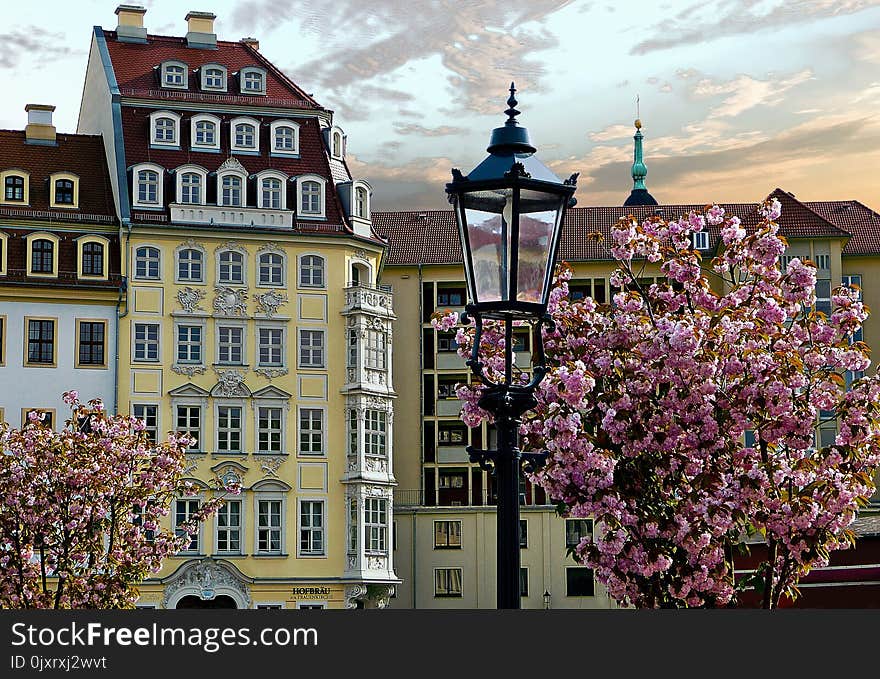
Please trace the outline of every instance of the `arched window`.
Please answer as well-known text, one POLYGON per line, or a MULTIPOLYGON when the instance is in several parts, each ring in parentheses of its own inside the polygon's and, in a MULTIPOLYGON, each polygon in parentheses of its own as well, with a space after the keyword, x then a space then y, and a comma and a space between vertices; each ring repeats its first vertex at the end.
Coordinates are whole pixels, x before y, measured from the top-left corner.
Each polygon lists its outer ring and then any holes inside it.
POLYGON ((24 178, 20 176, 11 175, 13 176, 7 176, 5 180, 5 200, 10 201, 24 201, 24 178))
POLYGON ((222 201, 222 205, 227 206, 242 206, 242 179, 235 175, 223 175, 221 183, 222 201))
POLYGON ((264 92, 264 84, 263 75, 261 72, 252 70, 244 73, 243 78, 243 91, 251 93, 256 92, 264 92))
POLYGON ((176 122, 173 118, 164 117, 162 118, 158 118, 155 122, 155 134, 154 141, 161 142, 172 143, 176 141, 176 122))
POLYGON ((325 267, 323 258, 316 255, 306 255, 301 258, 300 263, 299 281, 301 287, 324 287, 324 271, 325 267))
POLYGON ((216 67, 208 67, 204 69, 203 78, 203 87, 206 89, 225 89, 225 72, 222 68, 216 67))
POLYGON ((139 203, 152 204, 158 204, 159 177, 159 173, 153 170, 146 169, 137 171, 137 194, 139 203))
POLYGON ((185 88, 187 84, 186 66, 181 63, 166 63, 162 65, 162 84, 164 87, 185 88))
POLYGON ((59 179, 55 181, 55 203, 59 204, 74 205, 74 181, 67 179, 59 179))
POLYGON ((31 251, 32 256, 31 263, 31 272, 36 273, 54 273, 54 244, 51 240, 45 239, 38 239, 32 242, 31 251))
POLYGON ((203 282, 203 256, 201 251, 192 248, 189 248, 178 251, 178 280, 182 282, 203 282))
POLYGON ((157 248, 149 246, 142 246, 137 249, 135 255, 135 278, 145 280, 158 280, 160 277, 160 252, 157 248))
POLYGON ((82 275, 99 276, 104 276, 104 244, 93 242, 88 242, 83 245, 82 252, 82 275))
POLYGON ((219 258, 218 278, 220 283, 237 284, 244 284, 244 257, 242 253, 227 250, 220 253, 219 258))
POLYGON ((332 136, 332 156, 339 158, 342 156, 342 135, 338 132, 334 132, 332 136))
POLYGON ((202 203, 202 176, 193 172, 183 173, 181 180, 181 195, 180 199, 181 203, 198 204, 202 203))
POLYGON ((261 204, 263 208, 278 209, 282 209, 282 184, 280 180, 275 178, 264 178, 261 183, 261 204))
POLYGON ((357 187, 355 190, 355 216, 366 219, 369 218, 368 203, 368 193, 366 189, 362 187, 357 187))
POLYGON ((213 121, 204 120, 196 121, 195 128, 195 144, 201 146, 215 146, 217 143, 216 131, 217 127, 213 121))
POLYGON ((301 214, 322 214, 321 197, 321 185, 315 181, 306 181, 302 183, 301 194, 301 214))
POLYGON ((264 253, 259 256, 259 285, 268 286, 279 286, 284 284, 284 260, 281 254, 273 253, 264 253))
POLYGON ((274 145, 275 150, 284 151, 292 151, 296 148, 295 139, 295 132, 294 128, 287 126, 280 126, 275 128, 274 145))
POLYGON ((256 135, 255 126, 249 123, 240 123, 235 125, 235 146, 241 148, 256 148, 256 135))

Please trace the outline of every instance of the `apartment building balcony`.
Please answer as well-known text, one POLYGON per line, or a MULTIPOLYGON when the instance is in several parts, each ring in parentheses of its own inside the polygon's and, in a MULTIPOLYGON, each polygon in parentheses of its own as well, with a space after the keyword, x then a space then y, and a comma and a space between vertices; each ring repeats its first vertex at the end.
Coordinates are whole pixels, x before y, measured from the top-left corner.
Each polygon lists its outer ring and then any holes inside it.
POLYGON ((181 204, 173 203, 169 205, 172 223, 267 228, 293 228, 295 213, 291 210, 267 209, 263 208, 181 204))

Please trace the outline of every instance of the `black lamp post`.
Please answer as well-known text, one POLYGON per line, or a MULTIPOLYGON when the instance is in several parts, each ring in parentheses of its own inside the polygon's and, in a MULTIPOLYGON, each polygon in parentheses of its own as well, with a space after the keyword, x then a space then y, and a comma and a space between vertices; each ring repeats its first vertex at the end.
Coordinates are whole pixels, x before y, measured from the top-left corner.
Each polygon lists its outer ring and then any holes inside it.
POLYGON ((522 467, 535 470, 546 458, 546 453, 522 453, 518 447, 520 417, 537 404, 533 392, 546 373, 540 327, 550 321, 546 313, 565 210, 574 204, 577 174, 563 182, 534 156, 536 149, 530 143, 528 131, 517 123, 515 88, 512 82, 505 125, 493 130, 487 156, 468 176, 453 168, 453 181, 445 186, 458 223, 470 304, 465 305, 464 323, 473 318, 477 328, 469 367, 486 387, 478 405, 494 415, 498 433, 497 451, 469 449, 470 460, 495 473, 497 492, 497 603, 498 609, 520 609, 520 558, 519 487, 522 467), (486 373, 478 353, 485 318, 503 322, 505 339, 505 366, 503 379, 493 381, 486 373), (512 337, 514 321, 525 321, 532 329, 536 344, 532 379, 514 379, 512 367, 512 337))

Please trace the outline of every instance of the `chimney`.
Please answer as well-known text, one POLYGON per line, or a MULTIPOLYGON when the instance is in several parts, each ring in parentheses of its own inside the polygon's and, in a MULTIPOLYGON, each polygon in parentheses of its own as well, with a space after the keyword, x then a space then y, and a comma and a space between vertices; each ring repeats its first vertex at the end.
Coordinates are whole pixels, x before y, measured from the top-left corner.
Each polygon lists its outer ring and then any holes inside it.
POLYGON ((118 17, 118 24, 116 29, 117 35, 117 40, 121 42, 142 43, 147 43, 147 31, 143 24, 143 17, 147 10, 143 7, 138 5, 128 5, 122 4, 117 7, 115 11, 118 17))
POLYGON ((216 15, 209 12, 190 11, 186 16, 186 20, 188 24, 188 31, 186 35, 187 46, 192 48, 213 49, 217 49, 217 37, 214 31, 214 22, 216 15))
POLYGON ((52 123, 52 114, 56 107, 52 105, 29 104, 24 108, 28 114, 28 123, 25 130, 26 143, 42 145, 56 145, 56 129, 52 123))
POLYGON ((240 42, 248 46, 254 50, 259 52, 260 43, 256 38, 250 37, 245 37, 240 40, 240 42))

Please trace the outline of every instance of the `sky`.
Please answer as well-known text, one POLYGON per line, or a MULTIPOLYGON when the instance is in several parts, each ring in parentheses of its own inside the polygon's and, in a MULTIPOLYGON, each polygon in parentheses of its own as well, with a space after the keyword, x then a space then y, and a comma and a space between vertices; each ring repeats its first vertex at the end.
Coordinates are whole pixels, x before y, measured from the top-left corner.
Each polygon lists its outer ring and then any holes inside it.
MULTIPOLYGON (((578 205, 621 205, 631 190, 632 138, 637 96, 643 125, 648 189, 660 203, 758 202, 778 186, 805 200, 857 199, 880 211, 880 186, 874 166, 880 163, 880 0, 676 0, 612 2, 601 0, 145 0, 145 25, 150 33, 185 36, 187 11, 214 11, 219 39, 258 38, 261 52, 328 109, 348 136, 348 163, 354 175, 371 181, 375 210, 411 210, 447 208, 444 187, 454 166, 467 173, 483 159, 492 128, 502 125, 510 81, 516 81, 521 123, 528 128, 539 157, 562 178, 579 171, 578 205)), ((0 26, 0 69, 9 86, 0 102, 0 128, 23 129, 27 103, 56 104, 55 123, 59 131, 75 131, 92 25, 116 29, 115 3, 104 0, 52 0, 17 5, 0 26)))

